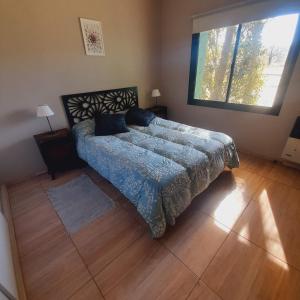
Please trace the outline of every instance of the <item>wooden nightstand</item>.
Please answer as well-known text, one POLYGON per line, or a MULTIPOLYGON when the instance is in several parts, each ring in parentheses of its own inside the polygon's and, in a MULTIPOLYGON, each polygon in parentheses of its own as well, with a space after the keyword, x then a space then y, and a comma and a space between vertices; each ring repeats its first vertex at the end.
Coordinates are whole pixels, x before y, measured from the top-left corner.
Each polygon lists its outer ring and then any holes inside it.
POLYGON ((50 174, 53 180, 55 177, 55 173, 58 171, 62 171, 74 168, 83 166, 84 165, 83 161, 78 158, 75 145, 72 134, 68 129, 59 129, 61 130, 54 131, 52 135, 50 132, 34 135, 34 138, 38 146, 45 163, 48 169, 48 174, 50 174))
POLYGON ((145 109, 152 112, 157 116, 161 118, 167 119, 168 118, 167 111, 167 107, 165 106, 161 106, 157 105, 159 106, 155 106, 145 109))

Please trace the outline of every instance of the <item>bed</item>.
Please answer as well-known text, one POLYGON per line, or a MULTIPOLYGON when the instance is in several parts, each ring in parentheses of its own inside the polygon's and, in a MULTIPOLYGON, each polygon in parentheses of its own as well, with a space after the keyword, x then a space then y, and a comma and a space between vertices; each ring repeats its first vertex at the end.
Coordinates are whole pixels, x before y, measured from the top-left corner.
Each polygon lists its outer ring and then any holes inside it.
POLYGON ((225 167, 234 168, 239 167, 239 158, 232 138, 225 134, 189 126, 157 117, 153 119, 148 127, 134 126, 129 126, 129 132, 106 136, 94 136, 94 115, 99 112, 106 113, 119 113, 138 105, 138 95, 136 86, 128 88, 79 94, 66 95, 62 97, 67 117, 75 137, 78 155, 100 174, 107 179, 133 204, 149 226, 153 237, 158 238, 164 234, 167 224, 174 225, 176 219, 190 204, 193 198, 205 190, 211 182, 221 174, 225 167))

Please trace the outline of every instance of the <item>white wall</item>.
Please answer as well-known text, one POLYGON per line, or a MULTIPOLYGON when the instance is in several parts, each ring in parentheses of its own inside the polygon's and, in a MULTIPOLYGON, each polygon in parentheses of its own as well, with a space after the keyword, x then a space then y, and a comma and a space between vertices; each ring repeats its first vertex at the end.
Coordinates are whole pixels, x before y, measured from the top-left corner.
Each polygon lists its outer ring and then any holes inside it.
POLYGON ((50 119, 55 129, 67 126, 65 115, 61 101, 60 96, 65 94, 131 86, 138 86, 141 106, 147 106, 151 100, 149 93, 159 82, 159 56, 160 4, 158 0, 86 0, 82 1, 60 0, 43 1, 37 0, 0 0, 0 34, 1 38, 0 51, 0 181, 10 182, 19 180, 46 169, 32 136, 48 130, 48 126, 46 120, 35 118, 35 109, 37 105, 45 103, 49 104, 56 114, 50 119), (103 27, 106 57, 94 57, 85 55, 79 21, 79 17, 101 20, 103 27))
POLYGON ((297 116, 300 115, 300 90, 299 86, 300 78, 300 58, 298 60, 285 97, 283 106, 279 116, 274 116, 221 109, 187 105, 188 87, 190 60, 191 45, 192 23, 191 16, 200 13, 239 1, 221 1, 215 0, 207 1, 187 0, 183 1, 179 0, 162 0, 162 9, 161 60, 161 81, 163 98, 166 105, 169 107, 170 117, 177 121, 197 126, 227 133, 233 137, 240 148, 253 153, 270 158, 278 159, 297 116))
POLYGON ((35 107, 40 104, 48 103, 56 113, 51 119, 55 129, 67 126, 66 120, 60 97, 64 94, 138 85, 141 107, 152 105, 149 93, 153 87, 161 86, 163 95, 162 99, 168 106, 171 118, 188 124, 225 132, 233 136, 239 146, 249 151, 272 158, 279 157, 296 117, 300 112, 299 84, 300 80, 300 61, 298 61, 279 117, 187 105, 188 84, 192 25, 191 15, 240 1, 238 0, 213 0, 209 1, 189 0, 91 0, 80 1, 60 0, 48 1, 30 0, 0 0, 0 33, 1 37, 0 50, 0 182, 14 182, 46 169, 31 135, 48 130, 46 121, 35 118, 35 107), (85 56, 78 17, 84 17, 102 21, 106 54, 105 58, 85 56))

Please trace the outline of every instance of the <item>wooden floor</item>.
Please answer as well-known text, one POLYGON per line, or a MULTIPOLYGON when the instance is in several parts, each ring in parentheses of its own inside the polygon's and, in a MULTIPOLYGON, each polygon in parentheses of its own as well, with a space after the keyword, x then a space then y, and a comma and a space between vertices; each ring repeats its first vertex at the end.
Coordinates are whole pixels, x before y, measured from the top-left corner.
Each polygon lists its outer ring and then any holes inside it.
POLYGON ((228 299, 300 299, 300 172, 289 168, 247 155, 241 155, 241 168, 231 171, 226 171, 202 194, 196 198, 188 209, 177 221, 176 225, 168 230, 165 236, 158 240, 152 240, 144 223, 130 204, 111 184, 89 169, 69 172, 52 181, 45 175, 10 187, 9 192, 12 208, 18 245, 26 287, 29 299, 47 300, 80 299, 88 300, 107 299, 201 299, 205 300, 228 299), (83 172, 87 173, 117 204, 113 210, 82 229, 74 235, 69 235, 45 194, 48 187, 63 183, 83 172))

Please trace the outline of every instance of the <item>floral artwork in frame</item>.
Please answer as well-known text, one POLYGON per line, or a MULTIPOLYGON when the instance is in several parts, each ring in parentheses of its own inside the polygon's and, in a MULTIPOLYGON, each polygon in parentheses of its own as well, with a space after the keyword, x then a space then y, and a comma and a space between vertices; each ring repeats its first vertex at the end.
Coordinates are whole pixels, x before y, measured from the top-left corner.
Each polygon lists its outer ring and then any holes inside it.
POLYGON ((105 56, 103 36, 101 22, 98 21, 81 18, 80 19, 81 27, 82 31, 84 44, 86 53, 86 55, 99 56, 105 56))

